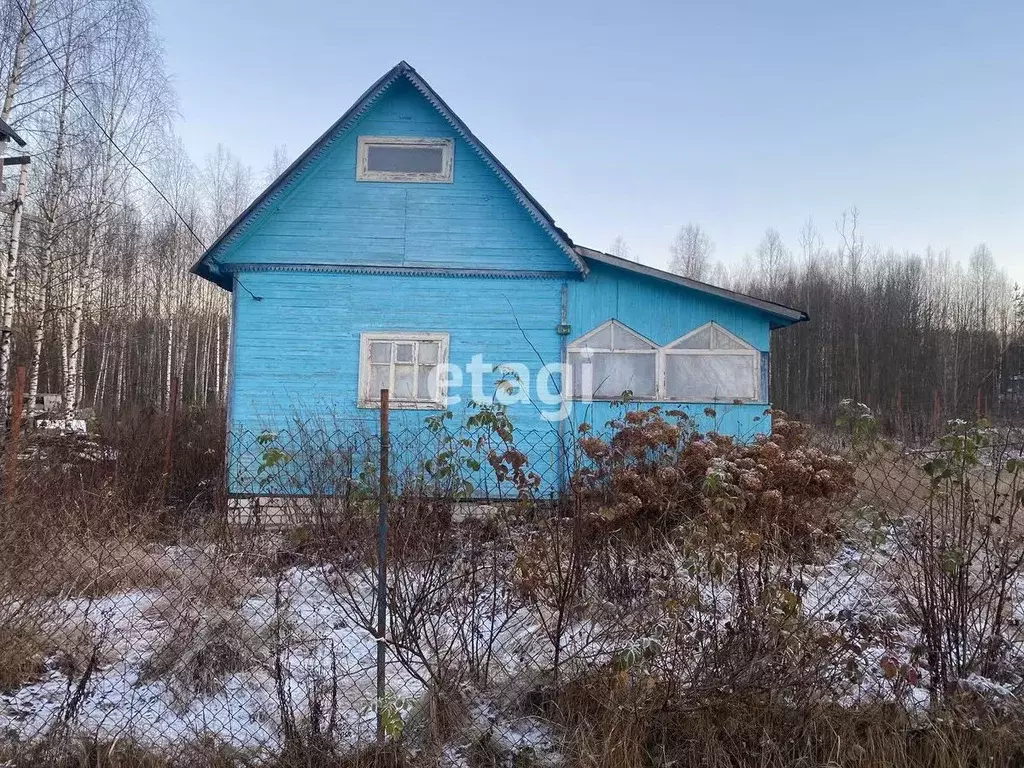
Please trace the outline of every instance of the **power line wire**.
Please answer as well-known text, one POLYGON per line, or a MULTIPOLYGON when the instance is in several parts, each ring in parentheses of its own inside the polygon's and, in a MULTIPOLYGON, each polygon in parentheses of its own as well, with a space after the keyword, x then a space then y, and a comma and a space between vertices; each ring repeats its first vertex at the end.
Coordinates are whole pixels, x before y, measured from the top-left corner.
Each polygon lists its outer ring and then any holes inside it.
POLYGON ((182 214, 178 210, 171 201, 156 184, 129 156, 118 144, 114 138, 96 117, 85 100, 81 97, 72 84, 70 78, 58 62, 41 35, 37 30, 30 16, 27 12, 21 0, 14 0, 18 7, 21 14, 29 28, 39 41, 41 46, 53 65, 60 74, 68 88, 82 106, 88 115, 111 144, 157 193, 187 229, 189 233, 205 251, 205 244, 182 214))
MULTIPOLYGON (((21 0, 14 0, 25 22, 39 42, 43 50, 55 68, 60 74, 68 88, 103 135, 128 163, 154 190, 167 205, 202 249, 206 251, 206 245, 182 214, 178 210, 171 201, 143 169, 138 166, 120 146, 94 114, 85 100, 81 97, 72 84, 68 75, 63 69, 36 28, 30 16, 27 12, 21 0)), ((254 300, 261 301, 262 297, 257 296, 238 280, 236 275, 235 282, 247 292, 254 300)))

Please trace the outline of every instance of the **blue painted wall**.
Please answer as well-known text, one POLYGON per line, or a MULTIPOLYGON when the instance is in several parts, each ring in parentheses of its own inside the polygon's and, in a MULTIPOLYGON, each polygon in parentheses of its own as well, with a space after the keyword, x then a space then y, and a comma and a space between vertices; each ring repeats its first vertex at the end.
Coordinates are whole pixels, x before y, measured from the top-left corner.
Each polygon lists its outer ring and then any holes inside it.
MULTIPOLYGON (((585 280, 565 253, 531 217, 488 166, 410 84, 401 78, 290 187, 267 213, 252 224, 219 260, 235 267, 244 290, 235 289, 228 420, 233 434, 250 438, 229 451, 230 489, 234 492, 278 492, 297 489, 260 486, 252 474, 260 449, 251 438, 263 432, 297 432, 298 423, 338 434, 375 433, 379 411, 358 408, 359 334, 368 331, 429 331, 450 333, 449 362, 465 369, 477 353, 489 367, 514 361, 530 367, 529 401, 512 405, 509 411, 534 470, 543 476, 545 487, 556 487, 559 477, 559 428, 571 431, 585 421, 600 429, 623 411, 607 403, 574 403, 569 423, 561 425, 540 416, 558 406, 536 402, 535 373, 545 363, 561 362, 565 343, 614 317, 661 345, 713 320, 762 351, 766 373, 770 318, 753 308, 596 262, 585 280), (355 172, 358 135, 453 137, 455 143, 453 184, 356 182, 355 172), (352 271, 274 270, 280 265, 351 266, 529 271, 546 277, 512 278, 361 273, 352 271), (558 335, 563 289, 567 291, 569 338, 558 335)), ((712 429, 746 439, 771 429, 765 404, 698 403, 681 405, 703 432, 712 429)), ((397 446, 411 446, 424 435, 425 410, 394 410, 392 426, 397 446)), ((461 397, 453 423, 463 422, 471 395, 468 377, 461 386, 449 386, 449 396, 461 397)), ((501 373, 485 376, 484 396, 492 395, 501 373)), ((414 449, 395 455, 399 467, 412 465, 414 449)))
MULTIPOLYGON (((504 362, 522 362, 536 370, 545 362, 559 362, 560 346, 556 328, 560 315, 561 279, 506 279, 288 272, 248 272, 240 275, 247 288, 262 299, 258 302, 244 292, 235 291, 233 376, 229 402, 229 418, 233 434, 256 435, 264 431, 296 433, 299 424, 344 434, 377 433, 379 411, 357 408, 360 334, 366 331, 437 331, 449 333, 449 362, 466 370, 477 353, 489 369, 504 362)), ((536 449, 530 460, 549 486, 557 483, 558 424, 542 420, 537 400, 535 387, 529 388, 529 401, 508 406, 520 440, 536 449)), ((390 416, 396 447, 396 465, 414 458, 397 453, 397 448, 424 437, 424 420, 435 411, 395 409, 390 416)), ((472 392, 468 375, 461 387, 449 386, 449 397, 458 396, 453 425, 464 421, 472 392)), ((484 375, 483 395, 493 396, 502 372, 484 375)), ((256 460, 251 450, 232 459, 237 470, 252 465, 256 460)), ((232 471, 233 493, 253 490, 237 480, 244 473, 232 471)))
MULTIPOLYGON (((259 301, 236 289, 229 417, 234 435, 249 434, 249 444, 232 452, 232 492, 254 492, 251 468, 259 461, 251 437, 266 431, 296 434, 303 427, 343 435, 376 434, 379 411, 357 408, 360 334, 366 331, 439 331, 449 333, 449 362, 466 371, 474 355, 481 355, 489 370, 506 363, 525 363, 530 370, 528 400, 509 406, 519 445, 529 451, 531 467, 541 475, 545 488, 556 488, 559 481, 559 425, 541 417, 558 409, 537 399, 535 373, 544 363, 561 361, 563 340, 555 331, 561 317, 561 293, 565 285, 573 339, 614 317, 662 345, 713 319, 756 347, 767 347, 769 319, 754 309, 597 264, 587 280, 516 279, 297 272, 245 272, 239 276, 259 301)), ((771 430, 766 403, 717 403, 664 404, 687 413, 698 431, 715 431, 745 439, 771 430)), ((423 423, 432 411, 396 410, 391 419, 398 459, 405 467, 431 455, 423 423)), ((572 435, 584 421, 602 433, 609 421, 622 415, 625 408, 605 402, 573 403, 565 431, 572 435)), ((468 374, 461 386, 449 385, 454 427, 465 420, 472 395, 468 374)), ((484 377, 483 395, 492 397, 502 373, 493 371, 484 377)), ((554 396, 560 383, 556 379, 548 389, 554 396)), ((653 404, 644 402, 629 407, 646 408, 653 404)), ((490 481, 476 480, 481 488, 490 481)))
POLYGON ((364 264, 574 272, 574 263, 528 213, 499 178, 417 90, 402 77, 285 192, 272 210, 256 223, 219 259, 222 264, 364 264), (355 181, 358 135, 445 137, 455 139, 453 183, 396 183, 355 181))
MULTIPOLYGON (((510 279, 346 274, 342 273, 258 272, 240 276, 260 301, 236 291, 233 381, 230 416, 232 423, 254 429, 277 425, 298 409, 316 413, 331 412, 353 421, 376 422, 378 411, 356 408, 360 334, 366 331, 436 331, 449 333, 449 362, 466 368, 474 354, 480 354, 489 366, 513 360, 537 367, 560 359, 558 334, 561 281, 553 279, 510 279)), ((548 428, 532 405, 520 404, 516 419, 526 428, 548 428)), ((420 425, 429 411, 396 411, 392 423, 397 427, 420 425)), ((464 407, 470 393, 468 377, 463 388, 449 387, 449 396, 461 395, 464 407)), ((485 376, 484 393, 492 394, 501 374, 493 373, 485 376)))
POLYGON ((661 346, 710 321, 716 322, 759 350, 769 351, 769 319, 767 315, 751 307, 622 269, 591 261, 591 271, 585 280, 571 283, 569 291, 569 321, 572 326, 571 340, 580 336, 613 317, 661 346))

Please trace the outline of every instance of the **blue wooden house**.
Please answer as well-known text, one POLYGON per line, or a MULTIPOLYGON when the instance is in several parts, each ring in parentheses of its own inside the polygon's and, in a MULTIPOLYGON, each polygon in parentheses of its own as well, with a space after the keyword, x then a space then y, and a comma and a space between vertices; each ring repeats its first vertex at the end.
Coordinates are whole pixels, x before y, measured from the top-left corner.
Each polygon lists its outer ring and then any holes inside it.
MULTIPOLYGON (((585 421, 599 428, 618 413, 617 401, 670 405, 691 415, 697 427, 746 439, 768 430, 770 331, 808 319, 801 311, 689 279, 577 245, 412 67, 402 61, 378 80, 226 229, 192 269, 232 293, 232 344, 228 415, 231 433, 273 434, 291 429, 300 418, 321 418, 339 428, 374 429, 382 387, 389 390, 395 432, 422 430, 425 418, 451 409, 455 420, 495 396, 505 405, 534 465, 557 473, 559 441, 541 436, 569 434, 585 421)), ((232 492, 253 490, 240 469, 230 482, 232 492)), ((242 466, 246 448, 235 449, 228 468, 242 466)))

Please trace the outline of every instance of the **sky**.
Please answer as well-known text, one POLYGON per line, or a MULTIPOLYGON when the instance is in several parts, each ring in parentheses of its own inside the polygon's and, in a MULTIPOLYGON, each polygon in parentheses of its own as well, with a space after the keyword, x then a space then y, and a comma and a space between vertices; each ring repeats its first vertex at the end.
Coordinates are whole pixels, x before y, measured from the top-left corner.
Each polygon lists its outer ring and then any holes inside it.
POLYGON ((929 245, 965 260, 973 246, 985 241, 1011 277, 1024 284, 1024 1, 778 0, 759 2, 621 2, 562 0, 352 3, 345 0, 155 0, 156 25, 179 96, 179 132, 193 156, 201 159, 221 142, 262 174, 276 145, 286 144, 291 160, 328 128, 374 80, 403 58, 415 68, 578 243, 606 251, 620 235, 640 261, 664 268, 672 239, 682 223, 700 223, 716 244, 714 256, 737 269, 771 225, 795 252, 800 228, 811 218, 829 246, 837 243, 836 223, 844 210, 857 206, 867 243, 920 253, 929 245))

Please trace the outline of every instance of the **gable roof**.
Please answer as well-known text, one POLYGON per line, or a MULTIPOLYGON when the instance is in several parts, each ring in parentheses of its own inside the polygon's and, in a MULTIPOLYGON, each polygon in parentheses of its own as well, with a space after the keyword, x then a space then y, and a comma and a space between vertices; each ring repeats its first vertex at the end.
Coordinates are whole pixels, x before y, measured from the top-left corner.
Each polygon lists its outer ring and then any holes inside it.
POLYGON ((658 280, 671 283, 697 291, 751 307, 771 315, 782 321, 779 325, 788 325, 809 320, 807 313, 784 305, 729 290, 602 252, 581 246, 576 246, 577 253, 585 259, 643 275, 658 280))
POLYGON ((585 276, 588 270, 585 260, 580 257, 568 235, 556 225, 552 217, 511 173, 475 135, 413 67, 403 60, 377 80, 342 116, 283 172, 232 222, 191 268, 192 272, 231 290, 230 276, 222 274, 217 267, 216 257, 241 236, 257 217, 275 203, 282 193, 292 185, 303 171, 307 169, 399 79, 405 78, 413 85, 483 160, 513 194, 519 202, 585 276))

